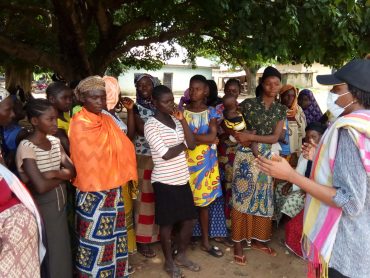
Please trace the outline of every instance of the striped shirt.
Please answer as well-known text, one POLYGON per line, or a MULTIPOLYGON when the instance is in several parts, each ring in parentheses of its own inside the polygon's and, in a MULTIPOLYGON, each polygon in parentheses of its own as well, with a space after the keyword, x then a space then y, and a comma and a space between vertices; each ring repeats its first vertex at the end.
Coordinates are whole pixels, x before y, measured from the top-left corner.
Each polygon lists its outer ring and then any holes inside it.
POLYGON ((61 162, 61 149, 60 140, 53 136, 48 135, 47 137, 51 144, 51 150, 44 150, 35 145, 30 141, 26 139, 21 141, 17 150, 16 159, 17 168, 20 175, 21 179, 24 183, 28 183, 28 178, 25 174, 23 170, 23 159, 34 159, 40 172, 44 172, 52 170, 60 170, 61 162))
POLYGON ((178 156, 168 160, 164 160, 162 157, 166 154, 170 147, 174 147, 182 143, 186 144, 183 129, 181 123, 173 117, 172 118, 176 125, 176 129, 173 129, 165 125, 153 117, 150 117, 145 124, 144 129, 144 134, 146 139, 149 144, 152 155, 154 166, 151 177, 151 183, 158 182, 170 185, 183 185, 188 183, 189 179, 189 172, 185 154, 185 152, 181 152, 178 156))

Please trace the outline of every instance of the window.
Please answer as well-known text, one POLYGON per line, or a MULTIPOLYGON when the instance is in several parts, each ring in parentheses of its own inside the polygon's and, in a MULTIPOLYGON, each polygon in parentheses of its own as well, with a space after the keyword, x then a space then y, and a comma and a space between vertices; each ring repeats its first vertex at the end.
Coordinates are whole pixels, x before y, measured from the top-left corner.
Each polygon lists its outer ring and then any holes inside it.
POLYGON ((164 73, 163 76, 163 85, 164 85, 168 87, 172 90, 173 77, 173 73, 164 73))

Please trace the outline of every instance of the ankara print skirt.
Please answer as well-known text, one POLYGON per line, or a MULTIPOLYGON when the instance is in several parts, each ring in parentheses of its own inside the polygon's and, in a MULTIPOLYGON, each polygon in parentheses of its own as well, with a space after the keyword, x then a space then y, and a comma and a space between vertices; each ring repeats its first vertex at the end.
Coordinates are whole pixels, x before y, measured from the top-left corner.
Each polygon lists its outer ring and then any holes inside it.
POLYGON ((98 192, 86 192, 76 191, 76 234, 77 240, 76 269, 77 277, 128 277, 127 272, 128 247, 127 244, 127 232, 125 222, 125 215, 122 191, 122 187, 98 192))

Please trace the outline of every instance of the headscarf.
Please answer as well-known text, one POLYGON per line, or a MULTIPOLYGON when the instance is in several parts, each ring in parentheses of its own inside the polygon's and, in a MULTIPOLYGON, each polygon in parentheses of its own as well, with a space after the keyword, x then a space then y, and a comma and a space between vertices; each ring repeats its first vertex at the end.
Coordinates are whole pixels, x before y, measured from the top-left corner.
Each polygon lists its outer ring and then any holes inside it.
POLYGON ((287 118, 294 118, 296 115, 298 108, 298 102, 297 89, 293 86, 289 84, 285 84, 281 89, 279 93, 281 95, 290 90, 294 90, 295 96, 292 106, 289 108, 288 106, 287 114, 287 118))
POLYGON ((9 95, 10 97, 10 94, 5 88, 1 87, 0 88, 0 102, 1 102, 7 98, 9 95))
POLYGON ((262 83, 269 77, 274 76, 279 78, 281 82, 281 74, 276 68, 269 66, 267 67, 266 67, 261 78, 261 83, 262 83))
POLYGON ((119 100, 120 91, 120 87, 118 82, 117 79, 111 76, 104 76, 103 79, 105 82, 106 99, 107 107, 108 110, 111 110, 115 108, 119 100))
POLYGON ((100 90, 105 91, 105 82, 103 78, 99 76, 90 76, 86 78, 82 80, 81 80, 75 89, 75 93, 78 99, 80 99, 81 95, 89 91, 94 90, 100 90))
POLYGON ((305 89, 299 93, 299 96, 304 95, 308 97, 310 101, 310 105, 305 109, 302 108, 306 117, 307 124, 309 124, 313 122, 318 122, 322 118, 323 114, 311 90, 305 89))
POLYGON ((189 88, 185 90, 183 95, 180 99, 179 105, 179 109, 182 110, 184 109, 184 105, 186 105, 190 103, 190 93, 189 88))
MULTIPOLYGON (((140 105, 144 107, 153 111, 155 110, 155 107, 153 103, 152 102, 152 98, 148 99, 145 99, 141 97, 137 89, 136 89, 136 102, 140 105)), ((138 87, 137 86, 137 84, 142 78, 147 77, 152 81, 153 87, 153 88, 158 85, 160 85, 158 81, 152 76, 148 74, 141 74, 134 80, 136 88, 138 87)))

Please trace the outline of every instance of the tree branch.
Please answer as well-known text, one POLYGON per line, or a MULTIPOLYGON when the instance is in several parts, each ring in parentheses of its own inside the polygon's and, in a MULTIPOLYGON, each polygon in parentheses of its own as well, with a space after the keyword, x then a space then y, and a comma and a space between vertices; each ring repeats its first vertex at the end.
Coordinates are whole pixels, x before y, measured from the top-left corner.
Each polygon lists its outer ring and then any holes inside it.
POLYGON ((12 40, 0 34, 0 50, 8 55, 31 64, 36 65, 55 70, 56 71, 62 73, 63 64, 60 58, 54 54, 49 54, 44 51, 41 51, 21 42, 12 40))
POLYGON ((54 16, 53 15, 53 14, 50 10, 43 8, 30 5, 18 5, 13 3, 9 1, 9 2, 4 3, 0 3, 0 9, 8 10, 18 12, 30 13, 44 15, 48 17, 54 16))
POLYGON ((171 39, 176 38, 187 35, 190 33, 199 31, 206 26, 206 22, 201 22, 191 27, 193 28, 179 29, 175 29, 169 30, 165 32, 161 32, 158 36, 150 37, 144 39, 140 39, 128 41, 125 45, 117 48, 108 55, 105 60, 102 66, 105 67, 109 65, 113 61, 118 58, 122 56, 123 53, 127 52, 134 47, 144 46, 148 46, 152 43, 161 43, 171 39))

